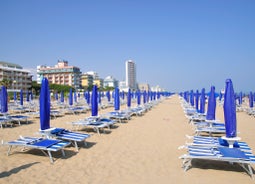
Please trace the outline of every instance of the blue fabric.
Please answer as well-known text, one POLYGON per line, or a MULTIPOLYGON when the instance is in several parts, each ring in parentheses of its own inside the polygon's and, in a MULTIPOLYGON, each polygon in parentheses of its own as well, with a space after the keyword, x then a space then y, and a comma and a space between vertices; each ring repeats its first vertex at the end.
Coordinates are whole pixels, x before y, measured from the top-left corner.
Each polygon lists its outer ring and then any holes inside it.
POLYGON ((225 125, 226 133, 226 137, 236 137, 237 132, 236 130, 237 126, 236 115, 236 106, 234 94, 234 91, 231 79, 227 79, 226 82, 225 92, 224 99, 224 107, 223 105, 224 113, 225 125))
POLYGON ((205 89, 203 88, 201 93, 200 100, 200 113, 204 113, 205 111, 205 89))
POLYGON ((40 129, 43 130, 50 128, 50 98, 49 89, 48 80, 47 78, 43 78, 42 80, 40 94, 40 129))
POLYGON ((116 86, 115 91, 114 95, 115 93, 114 98, 114 108, 116 111, 120 110, 120 101, 119 92, 119 88, 117 87, 116 86))
POLYGON ((215 88, 213 85, 211 88, 210 95, 208 101, 208 105, 206 119, 209 120, 215 120, 215 116, 216 104, 215 92, 215 88))
POLYGON ((23 106, 23 90, 21 88, 20 93, 20 105, 23 106))
POLYGON ((0 100, 1 104, 0 104, 1 106, 0 107, 1 113, 6 113, 8 110, 8 96, 7 91, 5 86, 2 86, 1 89, 0 100))
POLYGON ((97 87, 98 86, 94 85, 92 91, 91 107, 91 115, 94 116, 98 116, 98 103, 97 99, 98 101, 98 96, 97 87))
POLYGON ((50 134, 56 134, 61 133, 66 129, 62 128, 56 128, 50 132, 52 133, 50 134))
POLYGON ((73 97, 72 88, 70 88, 69 95, 69 105, 72 106, 73 104, 73 97))
POLYGON ((127 107, 131 107, 131 89, 129 89, 127 95, 127 107))
POLYGON ((62 141, 59 140, 46 139, 38 142, 33 143, 32 145, 36 146, 45 147, 47 148, 51 146, 60 142, 62 141))
POLYGON ((220 147, 219 150, 221 154, 225 157, 240 158, 245 159, 249 159, 249 157, 244 154, 245 153, 240 150, 241 149, 234 148, 220 147))
MULTIPOLYGON (((219 138, 219 143, 220 145, 228 147, 229 145, 229 143, 227 142, 228 141, 221 138, 219 138)), ((235 141, 233 145, 233 147, 238 148, 240 147, 237 141, 235 141)))

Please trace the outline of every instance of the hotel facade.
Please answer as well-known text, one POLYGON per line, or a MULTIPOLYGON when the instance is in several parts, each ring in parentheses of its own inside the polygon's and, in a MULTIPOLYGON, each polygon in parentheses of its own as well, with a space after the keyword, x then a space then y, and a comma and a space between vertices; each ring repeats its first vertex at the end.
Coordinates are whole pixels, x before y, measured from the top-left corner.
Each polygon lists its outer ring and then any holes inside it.
POLYGON ((22 90, 26 91, 30 89, 32 85, 32 75, 30 71, 23 69, 20 65, 1 61, 0 64, 0 81, 6 80, 10 81, 10 85, 7 90, 10 91, 17 91, 22 89, 22 90))
POLYGON ((68 61, 58 61, 57 65, 55 65, 55 67, 42 66, 38 66, 37 69, 37 83, 39 83, 40 84, 43 77, 46 77, 48 80, 50 84, 54 84, 67 85, 71 86, 77 89, 79 89, 81 86, 81 73, 80 68, 73 66, 68 66, 68 61))

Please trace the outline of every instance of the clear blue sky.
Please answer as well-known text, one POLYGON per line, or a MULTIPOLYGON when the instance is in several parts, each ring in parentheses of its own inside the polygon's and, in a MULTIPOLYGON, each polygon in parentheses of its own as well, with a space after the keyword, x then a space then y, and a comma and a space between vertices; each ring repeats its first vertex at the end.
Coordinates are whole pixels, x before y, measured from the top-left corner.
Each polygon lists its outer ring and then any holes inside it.
POLYGON ((204 87, 208 91, 211 85, 215 86, 218 91, 224 87, 226 78, 231 78, 236 92, 241 91, 255 91, 255 0, 145 0, 60 0, 0 0, 0 61, 5 61, 20 64, 25 68, 34 68, 38 65, 45 64, 53 67, 60 58, 69 61, 69 65, 79 66, 83 72, 92 70, 98 72, 101 78, 111 75, 119 80, 125 80, 125 61, 131 59, 135 61, 137 66, 137 79, 139 83, 148 83, 153 86, 159 85, 169 91, 200 90, 204 87))

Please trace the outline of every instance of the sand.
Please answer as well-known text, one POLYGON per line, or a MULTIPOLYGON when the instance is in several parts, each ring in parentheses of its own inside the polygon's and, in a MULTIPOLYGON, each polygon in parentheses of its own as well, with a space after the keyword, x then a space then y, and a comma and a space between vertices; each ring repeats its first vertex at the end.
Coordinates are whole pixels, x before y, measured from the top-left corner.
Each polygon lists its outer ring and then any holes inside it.
MULTIPOLYGON (((205 183, 225 183, 254 183, 250 176, 239 166, 221 162, 215 162, 195 161, 192 168, 185 173, 182 168, 182 160, 178 157, 187 152, 185 149, 179 150, 178 147, 185 144, 187 140, 186 135, 193 135, 194 131, 183 113, 178 96, 174 96, 160 103, 143 116, 139 117, 134 117, 126 123, 119 123, 113 128, 100 135, 90 131, 79 130, 80 132, 93 134, 88 140, 87 147, 82 146, 77 153, 72 145, 65 149, 66 157, 62 158, 60 153, 52 153, 55 160, 54 164, 50 163, 49 158, 44 155, 38 150, 33 150, 22 152, 18 149, 14 150, 10 156, 6 155, 8 146, 0 146, 0 183, 52 183, 56 184, 61 183, 116 184, 131 184, 135 183, 144 184, 150 184, 186 183, 190 184, 205 183)), ((7 127, 0 130, 0 140, 6 141, 15 140, 19 135, 36 136, 39 128, 39 119, 35 119, 31 123, 13 127, 7 127)), ((237 116, 239 136, 254 150, 255 146, 254 136, 255 130, 255 119, 244 112, 238 112, 237 116)), ((70 122, 90 116, 90 111, 89 113, 78 115, 67 115, 51 120, 51 126, 72 129, 70 122)), ((217 119, 224 120, 222 106, 217 106, 217 119)), ((103 113, 113 110, 112 107, 98 112, 103 113)))

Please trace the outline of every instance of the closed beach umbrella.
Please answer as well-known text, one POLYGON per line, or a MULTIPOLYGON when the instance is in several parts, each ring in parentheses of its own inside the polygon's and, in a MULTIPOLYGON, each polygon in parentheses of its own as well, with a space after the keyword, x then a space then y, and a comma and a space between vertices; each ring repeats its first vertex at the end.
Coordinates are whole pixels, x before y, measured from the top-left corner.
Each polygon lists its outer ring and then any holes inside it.
POLYGON ((69 95, 69 105, 72 106, 73 104, 73 99, 72 88, 70 88, 69 95))
POLYGON ((195 107, 198 113, 199 107, 199 92, 197 89, 195 96, 195 107))
POLYGON ((14 99, 15 103, 17 99, 17 95, 15 91, 14 93, 14 99))
POLYGON ((108 102, 112 101, 111 100, 111 98, 110 91, 107 91, 106 94, 108 102))
POLYGON ((20 105, 23 106, 23 90, 21 88, 20 93, 20 105))
POLYGON ((97 87, 98 86, 94 85, 92 91, 91 107, 91 109, 92 116, 98 116, 98 103, 97 99, 98 101, 98 96, 97 87))
POLYGON ((141 102, 141 94, 139 90, 137 92, 137 105, 140 106, 141 102))
POLYGON ((56 101, 58 101, 58 91, 57 93, 56 91, 54 96, 56 101))
POLYGON ((102 96, 100 91, 99 93, 98 91, 98 104, 101 104, 101 96, 102 96))
POLYGON ((127 95, 127 107, 130 108, 131 106, 131 90, 129 88, 127 95))
POLYGON ((64 92, 62 90, 60 96, 61 103, 64 103, 64 92))
POLYGON ((5 113, 8 112, 8 96, 7 91, 5 86, 2 86, 1 88, 1 92, 0 96, 1 94, 0 98, 2 99, 0 99, 1 105, 0 103, 1 107, 1 113, 5 113))
POLYGON ((225 92, 224 99, 224 114, 226 133, 226 137, 230 138, 235 137, 236 137, 236 130, 237 126, 236 117, 236 104, 235 100, 234 93, 233 85, 231 79, 227 79, 226 82, 225 92))
POLYGON ((203 113, 201 114, 205 113, 205 89, 203 88, 201 93, 200 100, 200 113, 203 113))
POLYGON ((42 80, 40 94, 40 129, 43 130, 50 128, 50 96, 49 89, 48 80, 47 78, 43 78, 42 80))
POLYGON ((117 87, 115 88, 114 99, 114 107, 115 111, 121 110, 120 109, 120 101, 119 92, 119 88, 117 87))
POLYGON ((252 92, 250 92, 249 97, 249 107, 252 108, 253 108, 254 104, 253 103, 253 96, 252 92))
POLYGON ((213 86, 212 85, 208 101, 208 105, 206 119, 209 120, 215 120, 215 116, 216 104, 215 91, 215 87, 213 86))
POLYGON ((29 91, 27 91, 26 94, 26 101, 29 102, 29 91))
POLYGON ((194 93, 192 89, 190 92, 190 102, 191 106, 194 106, 194 93))
POLYGON ((90 92, 88 90, 86 94, 87 94, 86 101, 87 99, 87 104, 90 104, 90 92))

